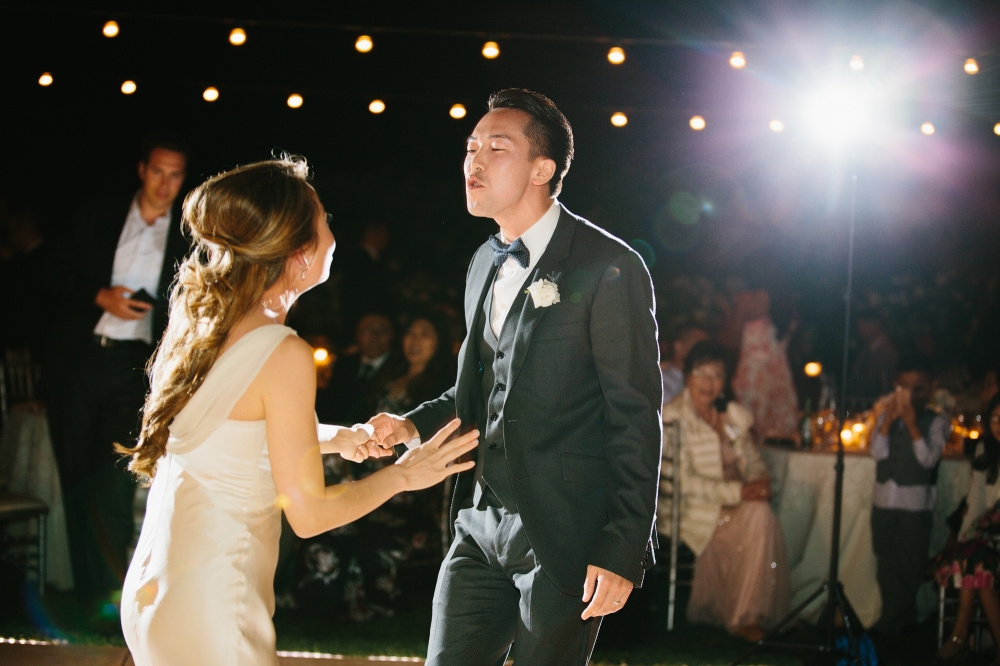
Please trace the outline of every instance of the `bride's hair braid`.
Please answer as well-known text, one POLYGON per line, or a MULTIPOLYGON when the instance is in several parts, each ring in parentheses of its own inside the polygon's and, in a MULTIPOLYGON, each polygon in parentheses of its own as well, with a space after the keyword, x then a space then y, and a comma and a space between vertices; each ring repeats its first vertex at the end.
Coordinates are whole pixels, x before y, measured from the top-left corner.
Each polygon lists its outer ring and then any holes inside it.
POLYGON ((152 478, 157 462, 166 451, 169 425, 204 381, 235 323, 261 305, 264 292, 280 279, 291 255, 316 243, 315 219, 320 207, 313 188, 307 183, 308 169, 303 158, 286 157, 240 167, 209 179, 185 197, 182 226, 193 240, 192 250, 179 267, 169 300, 169 323, 149 368, 151 389, 144 405, 142 427, 137 445, 131 449, 116 444, 116 450, 133 456, 129 468, 140 477, 152 478))

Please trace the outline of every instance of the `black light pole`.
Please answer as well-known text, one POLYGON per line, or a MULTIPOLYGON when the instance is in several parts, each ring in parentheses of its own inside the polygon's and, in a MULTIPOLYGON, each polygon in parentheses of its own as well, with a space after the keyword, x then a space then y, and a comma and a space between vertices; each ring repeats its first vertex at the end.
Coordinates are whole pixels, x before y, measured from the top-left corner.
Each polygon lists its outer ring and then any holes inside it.
MULTIPOLYGON (((835 468, 834 507, 829 571, 828 578, 820 587, 781 621, 770 633, 747 649, 731 666, 737 666, 764 647, 773 647, 794 650, 811 651, 830 656, 836 655, 835 641, 838 618, 842 621, 848 644, 848 653, 842 655, 849 664, 860 665, 859 641, 863 628, 846 595, 839 577, 839 557, 845 464, 843 439, 838 432, 838 441, 835 468), (827 609, 822 619, 824 634, 817 644, 779 642, 772 640, 800 616, 819 597, 827 593, 827 609)), ((846 422, 847 412, 847 378, 849 367, 849 343, 850 337, 857 185, 857 161, 852 157, 847 266, 847 282, 845 296, 845 315, 840 400, 837 411, 841 429, 846 422)))

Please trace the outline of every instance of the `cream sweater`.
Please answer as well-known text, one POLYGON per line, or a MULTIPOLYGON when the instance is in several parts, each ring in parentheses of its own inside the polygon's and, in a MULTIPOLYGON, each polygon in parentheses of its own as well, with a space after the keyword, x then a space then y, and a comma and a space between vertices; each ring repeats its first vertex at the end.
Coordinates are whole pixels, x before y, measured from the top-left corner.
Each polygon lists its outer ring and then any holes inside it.
MULTIPOLYGON (((716 431, 698 416, 691 402, 689 392, 686 390, 663 407, 662 417, 663 423, 680 422, 680 537, 697 556, 705 549, 717 525, 722 507, 737 505, 742 501, 741 492, 743 481, 724 481, 720 440, 716 431)), ((768 477, 767 471, 749 433, 753 420, 752 414, 736 402, 729 402, 724 416, 725 422, 734 439, 725 445, 733 446, 743 480, 749 482, 768 477)), ((660 534, 669 536, 671 524, 671 508, 669 500, 658 502, 657 528, 660 534)), ((664 493, 671 493, 672 464, 664 458, 661 462, 661 488, 664 493)))

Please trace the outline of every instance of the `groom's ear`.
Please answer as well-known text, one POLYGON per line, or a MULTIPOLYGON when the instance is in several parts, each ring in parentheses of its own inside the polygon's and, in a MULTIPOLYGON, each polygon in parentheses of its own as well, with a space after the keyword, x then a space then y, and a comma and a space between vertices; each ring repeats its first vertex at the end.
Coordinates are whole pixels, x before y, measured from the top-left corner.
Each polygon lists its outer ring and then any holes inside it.
POLYGON ((555 161, 548 157, 540 156, 534 162, 531 181, 533 185, 544 185, 550 182, 555 175, 556 167, 555 161))

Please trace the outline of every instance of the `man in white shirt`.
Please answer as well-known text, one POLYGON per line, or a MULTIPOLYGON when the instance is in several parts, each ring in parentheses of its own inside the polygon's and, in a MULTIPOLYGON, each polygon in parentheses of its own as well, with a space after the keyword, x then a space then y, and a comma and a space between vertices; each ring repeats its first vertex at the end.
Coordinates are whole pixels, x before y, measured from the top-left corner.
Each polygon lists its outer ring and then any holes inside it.
POLYGON ((694 345, 701 341, 709 339, 709 335, 702 329, 696 326, 687 326, 680 329, 670 342, 671 356, 660 363, 661 375, 663 387, 663 403, 667 404, 684 390, 684 377, 683 372, 684 360, 694 345))
POLYGON ((142 187, 132 196, 85 203, 62 252, 57 279, 61 292, 57 345, 48 374, 52 391, 50 418, 64 492, 75 584, 79 592, 103 604, 110 592, 120 588, 127 565, 126 552, 133 535, 131 507, 135 487, 113 445, 134 446, 147 387, 144 369, 165 326, 169 285, 173 280, 176 264, 188 249, 180 230, 179 193, 185 178, 189 152, 184 142, 171 138, 152 138, 145 143, 137 170, 142 187))

